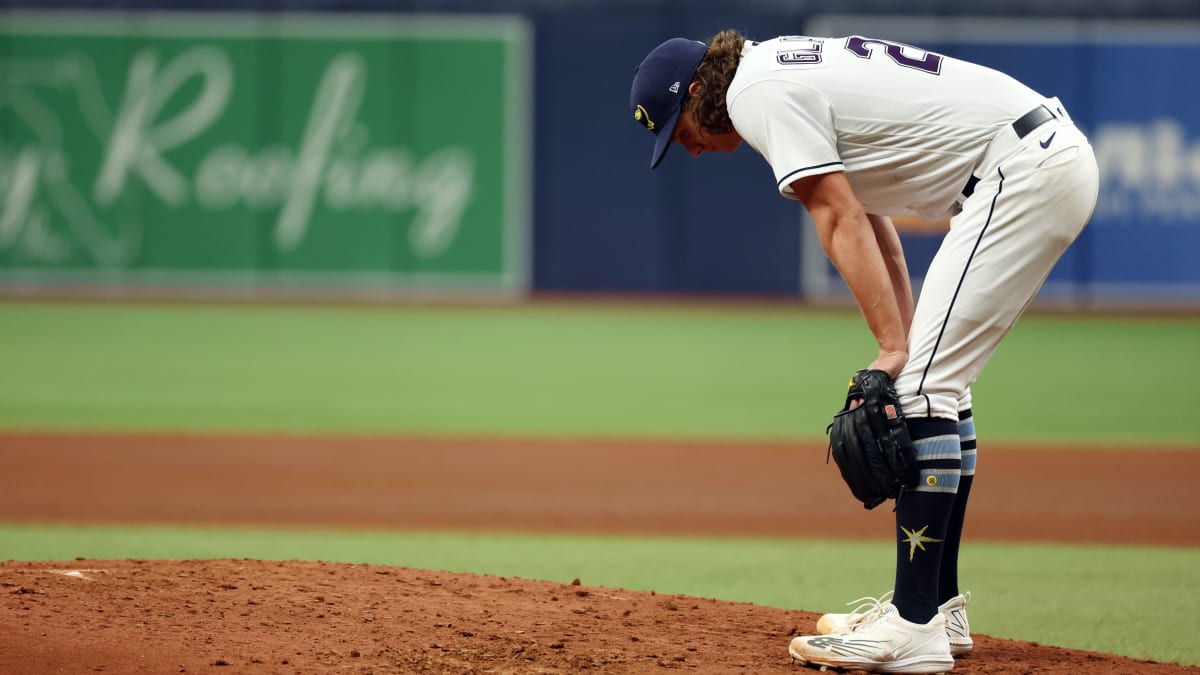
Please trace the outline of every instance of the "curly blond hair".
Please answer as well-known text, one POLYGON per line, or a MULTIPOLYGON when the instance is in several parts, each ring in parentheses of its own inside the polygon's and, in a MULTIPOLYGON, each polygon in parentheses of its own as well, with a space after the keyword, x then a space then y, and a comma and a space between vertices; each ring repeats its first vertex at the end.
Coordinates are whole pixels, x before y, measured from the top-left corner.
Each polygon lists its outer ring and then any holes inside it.
POLYGON ((694 96, 688 96, 683 103, 683 110, 693 113, 701 129, 710 134, 727 133, 734 130, 726 105, 726 93, 740 62, 746 38, 733 28, 719 31, 710 41, 708 49, 692 79, 693 83, 699 83, 703 88, 694 96))

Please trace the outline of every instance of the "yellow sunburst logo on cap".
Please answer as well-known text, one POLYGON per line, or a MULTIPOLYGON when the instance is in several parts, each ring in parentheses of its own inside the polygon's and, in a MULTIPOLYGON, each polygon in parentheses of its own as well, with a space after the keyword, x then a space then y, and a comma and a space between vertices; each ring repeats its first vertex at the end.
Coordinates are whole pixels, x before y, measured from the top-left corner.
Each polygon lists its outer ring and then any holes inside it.
POLYGON ((636 107, 634 114, 635 119, 649 130, 653 131, 655 128, 655 124, 650 118, 644 107, 639 104, 636 107))

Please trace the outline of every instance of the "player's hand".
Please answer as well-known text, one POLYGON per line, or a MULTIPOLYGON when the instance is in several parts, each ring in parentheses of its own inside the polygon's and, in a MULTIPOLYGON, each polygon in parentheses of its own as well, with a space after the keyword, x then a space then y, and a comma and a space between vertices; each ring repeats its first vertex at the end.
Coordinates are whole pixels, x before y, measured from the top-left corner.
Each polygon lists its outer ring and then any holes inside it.
POLYGON ((886 371, 893 381, 896 380, 901 370, 907 362, 908 358, 908 351, 888 351, 880 350, 879 355, 870 365, 869 369, 886 371))
MULTIPOLYGON (((885 351, 881 350, 878 357, 871 364, 867 369, 881 370, 885 371, 893 381, 897 378, 900 371, 907 362, 908 356, 907 351, 885 351)), ((862 400, 857 397, 848 401, 848 410, 854 410, 862 404, 862 400)))

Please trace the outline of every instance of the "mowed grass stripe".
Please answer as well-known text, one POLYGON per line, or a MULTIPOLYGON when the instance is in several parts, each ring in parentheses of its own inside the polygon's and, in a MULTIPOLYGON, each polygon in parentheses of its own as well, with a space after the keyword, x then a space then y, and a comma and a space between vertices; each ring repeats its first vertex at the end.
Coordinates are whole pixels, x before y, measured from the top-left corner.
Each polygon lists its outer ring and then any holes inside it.
MULTIPOLYGON (((0 389, 0 426, 26 429, 280 431, 305 432, 776 439, 821 438, 851 372, 871 361, 875 345, 857 313, 812 312, 783 306, 747 309, 693 307, 680 311, 642 306, 350 307, 0 303, 0 367, 7 385, 0 389)), ((1030 317, 1017 326, 974 388, 979 434, 998 441, 1200 446, 1200 429, 1189 422, 1198 395, 1165 388, 1168 381, 1195 381, 1200 375, 1200 320, 1140 322, 1116 319, 1030 317)))

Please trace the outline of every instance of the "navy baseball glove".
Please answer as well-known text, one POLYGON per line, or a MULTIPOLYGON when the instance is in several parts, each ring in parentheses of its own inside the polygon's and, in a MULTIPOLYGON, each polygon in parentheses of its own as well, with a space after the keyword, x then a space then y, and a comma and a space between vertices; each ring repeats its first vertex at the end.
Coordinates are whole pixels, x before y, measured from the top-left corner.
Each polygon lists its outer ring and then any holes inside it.
POLYGON ((855 497, 864 503, 865 509, 871 509, 888 499, 897 498, 903 489, 916 487, 919 479, 915 450, 907 429, 896 391, 889 375, 882 370, 859 370, 850 383, 845 405, 827 429, 830 439, 829 449, 842 475, 855 497), (851 401, 859 398, 863 403, 851 411, 851 401))

